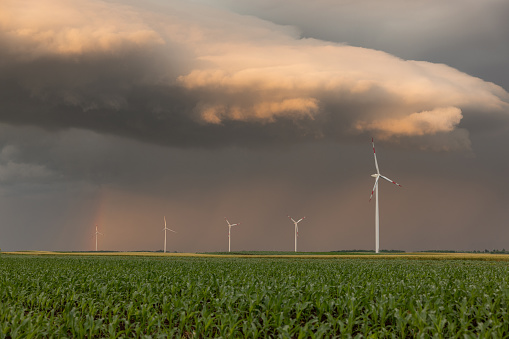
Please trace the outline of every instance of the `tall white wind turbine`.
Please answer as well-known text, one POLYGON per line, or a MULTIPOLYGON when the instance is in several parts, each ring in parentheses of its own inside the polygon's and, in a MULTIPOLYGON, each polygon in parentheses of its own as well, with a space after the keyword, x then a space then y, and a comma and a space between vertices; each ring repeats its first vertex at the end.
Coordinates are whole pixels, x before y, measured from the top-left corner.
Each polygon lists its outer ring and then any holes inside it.
POLYGON ((297 221, 296 221, 291 217, 288 214, 288 218, 294 223, 295 229, 295 243, 294 252, 297 252, 297 246, 298 228, 298 223, 302 221, 302 220, 306 218, 305 216, 297 221))
POLYGON ((379 168, 378 166, 373 137, 372 142, 374 155, 374 159, 377 173, 370 176, 376 178, 374 186, 370 198, 370 202, 372 198, 375 191, 377 192, 375 198, 376 202, 375 217, 375 239, 376 237, 375 244, 375 249, 376 253, 379 253, 379 213, 378 190, 379 192, 378 185, 379 179, 380 177, 400 187, 402 187, 401 185, 386 177, 380 174, 379 168))
POLYGON ((164 240, 164 253, 166 253, 167 234, 167 230, 171 231, 172 232, 177 233, 177 232, 168 228, 167 227, 165 216, 163 216, 164 220, 164 222, 165 228, 163 229, 165 233, 164 240))
POLYGON ((229 248, 228 252, 232 251, 230 250, 231 246, 230 248, 231 236, 231 227, 235 226, 240 225, 240 223, 230 224, 231 223, 227 220, 226 216, 225 219, 228 225, 229 230, 228 231, 229 248))
POLYGON ((95 246, 95 250, 97 253, 98 249, 98 235, 103 235, 102 233, 98 232, 98 225, 96 224, 95 241, 96 239, 95 246))

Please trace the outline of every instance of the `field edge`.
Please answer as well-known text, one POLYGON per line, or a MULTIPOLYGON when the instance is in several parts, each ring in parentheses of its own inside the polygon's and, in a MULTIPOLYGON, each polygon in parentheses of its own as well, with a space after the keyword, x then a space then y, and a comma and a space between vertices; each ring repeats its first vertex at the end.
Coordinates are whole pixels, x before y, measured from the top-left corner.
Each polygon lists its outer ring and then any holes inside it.
POLYGON ((306 254, 302 255, 298 254, 240 254, 236 253, 232 254, 176 253, 144 252, 66 252, 44 251, 7 251, 0 253, 4 255, 27 255, 44 256, 48 255, 55 256, 130 256, 153 257, 187 257, 210 258, 275 258, 298 259, 396 259, 419 260, 467 260, 490 261, 509 261, 509 254, 470 253, 462 253, 416 252, 400 254, 325 254, 306 254))

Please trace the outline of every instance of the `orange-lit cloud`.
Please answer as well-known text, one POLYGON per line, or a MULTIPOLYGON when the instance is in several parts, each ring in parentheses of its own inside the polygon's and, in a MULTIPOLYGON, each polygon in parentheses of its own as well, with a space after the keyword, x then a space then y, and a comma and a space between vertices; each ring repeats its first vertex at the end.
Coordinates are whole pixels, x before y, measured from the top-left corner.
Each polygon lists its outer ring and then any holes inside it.
POLYGON ((430 134, 430 135, 442 132, 450 132, 455 129, 460 122, 462 118, 461 110, 455 107, 447 107, 443 108, 438 108, 431 111, 425 111, 411 114, 405 116, 400 119, 391 119, 377 120, 370 122, 359 122, 356 127, 359 131, 373 131, 381 138, 388 138, 393 135, 401 135, 408 136, 415 135, 420 136, 430 134))
POLYGON ((11 52, 24 59, 36 58, 46 55, 77 55, 94 52, 107 53, 114 53, 127 45, 140 46, 155 44, 163 44, 164 40, 141 19, 133 9, 126 6, 112 4, 101 1, 78 1, 74 0, 58 1, 49 0, 35 1, 23 1, 5 0, 2 5, 4 10, 0 17, 0 25, 11 52))
POLYGON ((288 116, 294 118, 298 118, 307 117, 312 119, 314 113, 318 111, 318 106, 315 98, 286 98, 281 100, 267 101, 256 103, 251 106, 227 106, 221 105, 202 107, 198 108, 199 113, 202 120, 208 123, 219 124, 222 120, 257 121, 273 122, 278 116, 288 116))

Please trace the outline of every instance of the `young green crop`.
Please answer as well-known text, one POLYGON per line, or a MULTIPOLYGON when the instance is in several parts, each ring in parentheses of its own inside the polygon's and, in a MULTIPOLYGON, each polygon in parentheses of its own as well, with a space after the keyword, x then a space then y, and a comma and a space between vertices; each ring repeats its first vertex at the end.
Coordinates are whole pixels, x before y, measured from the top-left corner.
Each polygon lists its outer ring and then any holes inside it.
POLYGON ((149 337, 156 338, 191 337, 258 338, 276 337, 291 338, 367 337, 386 338, 419 337, 455 338, 474 337, 508 337, 509 269, 507 263, 490 262, 345 259, 271 259, 156 257, 46 257, 1 255, 0 260, 0 338, 58 337, 87 338, 149 337))

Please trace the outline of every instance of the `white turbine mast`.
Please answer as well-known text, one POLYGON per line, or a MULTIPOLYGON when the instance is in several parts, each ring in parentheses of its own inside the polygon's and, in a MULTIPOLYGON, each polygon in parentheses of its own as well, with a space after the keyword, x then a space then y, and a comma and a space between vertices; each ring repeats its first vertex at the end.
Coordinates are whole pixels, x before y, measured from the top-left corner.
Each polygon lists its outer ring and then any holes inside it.
POLYGON ((95 244, 95 250, 97 253, 98 249, 98 235, 103 235, 102 233, 98 232, 98 226, 96 223, 95 227, 96 225, 95 239, 96 237, 95 241, 96 239, 95 244))
POLYGON ((230 223, 225 216, 224 220, 225 219, 228 225, 228 247, 229 245, 228 252, 232 251, 231 250, 230 244, 231 240, 231 227, 235 226, 240 225, 240 223, 230 224, 230 223))
POLYGON ((376 191, 375 199, 376 203, 375 214, 375 249, 376 253, 379 253, 379 210, 378 191, 379 193, 378 185, 380 177, 400 187, 403 187, 394 181, 380 174, 379 168, 378 166, 373 137, 372 142, 374 157, 375 164, 377 173, 370 175, 375 178, 375 182, 369 201, 371 200, 375 191, 376 191))
POLYGON ((165 226, 163 230, 165 232, 164 237, 164 253, 166 253, 167 234, 167 232, 168 230, 172 232, 177 233, 177 232, 168 228, 167 227, 165 216, 163 216, 164 220, 164 226, 165 226))
POLYGON ((305 216, 297 221, 296 221, 291 217, 288 215, 287 215, 290 220, 294 223, 295 229, 295 241, 294 252, 297 252, 297 246, 298 228, 298 223, 302 221, 302 220, 306 218, 305 216))

